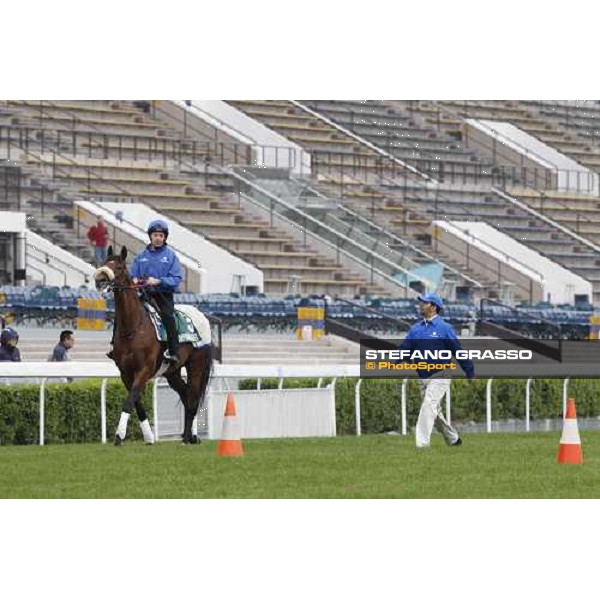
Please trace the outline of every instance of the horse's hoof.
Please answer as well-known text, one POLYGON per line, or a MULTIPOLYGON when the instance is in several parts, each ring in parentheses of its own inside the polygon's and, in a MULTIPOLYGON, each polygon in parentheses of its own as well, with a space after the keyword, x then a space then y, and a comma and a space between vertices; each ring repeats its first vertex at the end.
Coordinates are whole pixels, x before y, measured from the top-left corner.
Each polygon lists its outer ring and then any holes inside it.
POLYGON ((200 442, 200 440, 197 435, 193 435, 191 439, 190 443, 195 444, 199 444, 200 442))
POLYGON ((123 442, 122 438, 117 434, 115 436, 114 445, 117 446, 121 446, 123 442))

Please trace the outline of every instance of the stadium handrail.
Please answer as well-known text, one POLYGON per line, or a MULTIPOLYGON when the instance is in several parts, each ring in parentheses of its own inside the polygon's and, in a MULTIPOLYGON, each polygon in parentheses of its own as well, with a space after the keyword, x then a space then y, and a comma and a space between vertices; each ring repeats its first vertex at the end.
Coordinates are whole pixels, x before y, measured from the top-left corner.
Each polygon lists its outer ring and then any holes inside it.
MULTIPOLYGON (((353 221, 361 220, 367 223, 371 222, 352 212, 336 200, 328 197, 308 184, 302 182, 290 175, 285 181, 290 181, 295 184, 302 187, 303 191, 307 190, 323 201, 317 208, 322 209, 338 209, 353 216, 353 221)), ((375 238, 367 232, 359 229, 355 233, 364 237, 363 244, 368 243, 374 244, 370 248, 372 252, 379 250, 381 244, 381 251, 392 252, 392 256, 387 258, 391 261, 397 260, 396 265, 401 269, 400 265, 408 263, 409 268, 416 268, 420 265, 409 257, 401 256, 399 252, 388 247, 384 248, 380 240, 375 238)), ((348 224, 328 210, 323 216, 323 223, 329 226, 346 238, 350 238, 354 232, 355 222, 351 223, 348 230, 348 224), (324 219, 330 220, 327 224, 324 219)), ((292 198, 292 205, 303 213, 308 211, 307 203, 294 202, 299 196, 284 196, 276 191, 264 190, 273 194, 281 200, 289 204, 288 200, 292 198)), ((257 186, 264 185, 263 181, 257 177, 246 168, 235 167, 236 171, 241 169, 246 177, 252 177, 253 182, 258 180, 257 186)), ((398 237, 397 239, 404 248, 417 249, 398 237)), ((439 262, 432 258, 433 262, 439 262)), ((255 171, 260 173, 259 169, 255 171)))
MULTIPOLYGON (((259 192, 283 207, 290 212, 299 214, 305 222, 308 221, 331 233, 337 238, 342 237, 345 243, 349 243, 368 255, 375 257, 375 254, 370 249, 365 247, 351 239, 345 238, 340 233, 311 216, 290 204, 246 178, 242 176, 233 169, 227 169, 226 172, 230 173, 233 177, 259 192)), ((334 244, 316 233, 308 230, 304 227, 305 232, 317 238, 322 242, 347 256, 364 267, 376 273, 381 277, 393 284, 404 290, 405 296, 409 288, 408 285, 403 284, 389 275, 369 264, 347 251, 338 244, 334 244)), ((377 259, 393 269, 402 271, 406 276, 410 275, 414 277, 411 273, 402 267, 383 257, 377 255, 377 259)), ((264 205, 257 200, 241 192, 245 199, 264 208, 264 205)), ((284 215, 277 213, 279 217, 289 222, 293 221, 284 215)), ((426 280, 420 280, 426 284, 426 280)))
POLYGON ((51 269, 59 273, 63 277, 64 285, 67 286, 67 275, 66 271, 60 269, 50 263, 48 263, 36 256, 32 254, 28 251, 26 251, 27 263, 27 267, 32 269, 37 272, 42 273, 42 285, 46 286, 46 273, 41 269, 35 267, 31 265, 30 261, 34 261, 38 263, 43 265, 47 269, 51 269))
MULTIPOLYGON (((434 149, 428 149, 424 147, 414 147, 418 154, 418 158, 413 159, 417 164, 425 161, 429 161, 443 165, 445 161, 441 160, 437 157, 438 151, 434 149)), ((395 114, 390 114, 384 118, 398 121, 407 121, 410 117, 403 116, 395 107, 385 104, 385 100, 380 100, 381 105, 384 109, 393 110, 395 114)), ((353 110, 346 111, 350 116, 352 125, 357 125, 364 124, 377 126, 379 124, 374 121, 367 123, 361 123, 357 121, 355 117, 359 116, 363 118, 368 117, 369 113, 358 113, 353 110)), ((484 168, 491 168, 493 165, 487 165, 482 162, 482 157, 478 156, 473 150, 465 146, 458 149, 466 151, 468 155, 477 157, 477 162, 472 165, 478 165, 484 168)), ((394 131, 393 135, 390 133, 383 137, 388 141, 388 149, 391 139, 405 141, 407 140, 394 131)), ((318 100, 312 102, 316 105, 315 110, 318 110, 318 100)), ((420 170, 416 166, 415 170, 420 170)), ((385 150, 379 146, 381 150, 385 150)))
MULTIPOLYGON (((358 213, 341 203, 336 201, 336 207, 352 217, 352 218, 361 222, 371 228, 376 230, 381 234, 390 238, 404 247, 411 250, 430 261, 440 264, 449 271, 461 277, 476 287, 483 287, 482 283, 459 271, 459 270, 436 258, 432 255, 398 236, 393 232, 386 229, 377 223, 358 213)), ((306 185, 310 190, 322 197, 323 193, 311 185, 306 185)), ((295 180, 297 179, 290 175, 290 179, 295 180)))
MULTIPOLYGON (((205 121, 206 124, 215 130, 215 138, 218 131, 225 133, 229 130, 233 131, 238 136, 245 139, 247 144, 253 146, 258 145, 257 141, 221 119, 217 117, 206 109, 199 106, 192 101, 191 102, 191 107, 218 123, 219 127, 216 127, 210 123, 205 121)), ((156 100, 151 102, 153 112, 155 111, 167 113, 156 104, 156 100)), ((185 114, 185 108, 178 104, 172 103, 176 106, 185 114)), ((190 127, 195 132, 200 134, 202 133, 189 125, 190 124, 185 123, 186 127, 190 127)), ((183 124, 185 120, 182 119, 179 121, 183 124)))
POLYGON ((500 196, 532 215, 544 221, 548 224, 557 229, 568 236, 589 247, 600 254, 600 247, 573 231, 534 209, 528 205, 511 196, 506 192, 494 186, 493 191, 500 196))
MULTIPOLYGON (((466 113, 463 117, 457 112, 444 106, 437 104, 435 105, 439 115, 446 115, 461 122, 464 121, 471 120, 475 121, 490 120, 470 117, 466 113)), ((543 157, 532 150, 527 148, 518 142, 511 140, 511 144, 517 147, 521 153, 532 157, 542 164, 544 163, 548 163, 555 167, 557 166, 551 163, 551 161, 543 157)), ((486 127, 499 136, 503 135, 490 125, 486 125, 486 127)))
MULTIPOLYGON (((532 272, 538 276, 543 283, 546 280, 543 274, 528 264, 521 261, 507 254, 497 247, 492 245, 481 237, 468 230, 460 230, 461 234, 482 245, 487 249, 504 255, 506 265, 510 266, 511 262, 520 266, 524 269, 532 272)), ((453 225, 450 220, 448 224, 453 225)))
POLYGON ((168 112, 158 105, 156 101, 151 101, 151 108, 153 116, 157 114, 162 115, 165 120, 172 119, 183 127, 183 135, 186 135, 188 129, 201 138, 206 138, 208 143, 220 145, 236 155, 238 147, 244 148, 246 150, 257 146, 256 142, 230 125, 224 122, 196 104, 192 104, 193 108, 202 113, 219 124, 219 128, 207 121, 203 121, 206 125, 214 131, 214 138, 212 138, 205 132, 198 129, 188 122, 186 116, 187 112, 185 108, 172 101, 171 105, 182 111, 183 117, 181 118, 168 112), (228 129, 232 131, 237 135, 245 138, 248 142, 217 142, 218 133, 229 135, 228 129))
MULTIPOLYGON (((78 267, 70 264, 56 256, 52 256, 53 261, 58 262, 69 267, 71 269, 78 272, 84 276, 84 281, 88 282, 89 278, 89 273, 87 273, 78 267)), ((28 242, 28 246, 41 253, 45 255, 46 259, 46 263, 45 263, 48 267, 58 269, 48 261, 48 257, 51 256, 47 252, 36 247, 32 244, 28 242)), ((41 263, 41 259, 30 254, 27 255, 41 263)), ((65 286, 66 284, 66 271, 58 271, 62 273, 65 279, 65 286)))
POLYGON ((315 117, 348 136, 353 138, 361 144, 368 147, 373 151, 382 156, 401 166, 405 169, 409 171, 414 175, 431 183, 440 183, 430 176, 421 172, 404 161, 369 142, 360 136, 336 123, 328 118, 298 101, 294 100, 289 100, 292 104, 315 117))
POLYGON ((485 305, 488 304, 500 307, 512 313, 527 315, 530 318, 534 317, 537 320, 553 329, 557 329, 559 334, 562 328, 560 323, 553 322, 537 315, 533 315, 519 308, 507 305, 497 300, 488 298, 484 298, 480 300, 480 320, 485 320, 485 305))
POLYGON ((335 296, 335 300, 342 303, 347 304, 364 311, 377 315, 378 317, 388 319, 407 328, 407 329, 411 327, 411 323, 400 318, 389 315, 382 311, 356 303, 352 301, 335 296))

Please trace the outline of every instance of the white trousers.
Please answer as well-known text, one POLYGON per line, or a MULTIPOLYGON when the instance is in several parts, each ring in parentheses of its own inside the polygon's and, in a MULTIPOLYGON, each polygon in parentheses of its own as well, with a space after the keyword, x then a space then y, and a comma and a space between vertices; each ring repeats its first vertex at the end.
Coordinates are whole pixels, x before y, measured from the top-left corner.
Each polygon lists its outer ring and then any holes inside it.
POLYGON ((441 407, 441 402, 450 387, 450 380, 441 378, 432 377, 424 380, 420 379, 419 383, 422 399, 422 403, 415 431, 416 435, 416 446, 419 448, 429 446, 432 432, 434 426, 443 436, 446 443, 450 445, 455 443, 459 437, 458 432, 445 420, 441 407))

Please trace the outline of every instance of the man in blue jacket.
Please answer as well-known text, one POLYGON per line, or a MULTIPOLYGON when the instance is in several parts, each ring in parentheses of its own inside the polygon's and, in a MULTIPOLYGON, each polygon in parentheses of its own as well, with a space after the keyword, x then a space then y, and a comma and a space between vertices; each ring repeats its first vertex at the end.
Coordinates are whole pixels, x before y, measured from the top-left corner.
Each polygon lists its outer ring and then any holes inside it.
POLYGON ((160 219, 150 222, 147 231, 151 243, 140 253, 136 256, 131 266, 130 271, 134 284, 144 280, 147 287, 146 291, 155 301, 160 310, 161 317, 166 329, 168 341, 168 349, 165 353, 165 358, 170 362, 179 363, 178 350, 179 346, 174 313, 174 295, 182 279, 181 263, 172 248, 167 245, 169 230, 166 222, 160 219))
MULTIPOLYGON (((422 403, 415 431, 417 448, 429 447, 431 434, 434 426, 443 436, 448 445, 457 446, 463 444, 459 434, 445 419, 440 404, 450 387, 450 379, 444 376, 444 368, 432 369, 417 369, 422 399, 422 403)), ((413 325, 400 346, 400 350, 419 351, 423 354, 425 350, 449 350, 453 353, 462 348, 451 325, 438 316, 443 309, 443 303, 440 297, 434 294, 418 295, 420 313, 424 319, 413 325)), ((441 367, 455 361, 459 363, 469 380, 474 378, 474 366, 472 360, 458 360, 454 358, 449 360, 442 359, 416 360, 441 367)))

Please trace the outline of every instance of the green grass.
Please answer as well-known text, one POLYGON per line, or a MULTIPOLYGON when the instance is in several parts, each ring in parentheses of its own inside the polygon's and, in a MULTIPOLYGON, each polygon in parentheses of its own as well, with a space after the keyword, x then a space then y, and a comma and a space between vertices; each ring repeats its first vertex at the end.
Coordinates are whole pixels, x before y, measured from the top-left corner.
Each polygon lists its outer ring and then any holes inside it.
POLYGON ((413 437, 378 435, 322 439, 244 440, 245 456, 237 459, 217 457, 215 442, 205 442, 198 446, 184 446, 177 443, 163 442, 151 447, 138 443, 129 443, 119 448, 101 444, 0 447, 0 498, 596 498, 600 497, 600 432, 582 432, 584 465, 556 465, 556 454, 560 433, 517 434, 474 434, 465 436, 463 447, 451 448, 445 446, 440 436, 434 435, 431 449, 416 450, 413 437))

